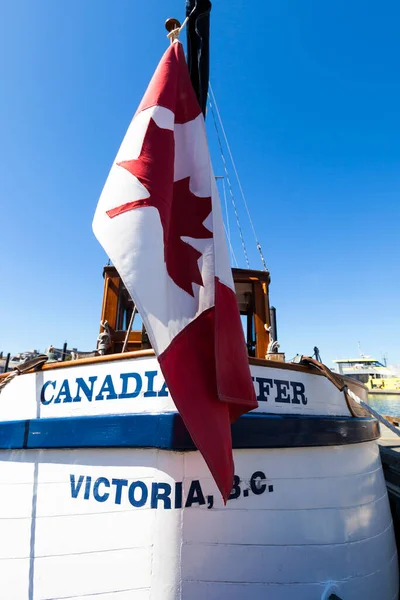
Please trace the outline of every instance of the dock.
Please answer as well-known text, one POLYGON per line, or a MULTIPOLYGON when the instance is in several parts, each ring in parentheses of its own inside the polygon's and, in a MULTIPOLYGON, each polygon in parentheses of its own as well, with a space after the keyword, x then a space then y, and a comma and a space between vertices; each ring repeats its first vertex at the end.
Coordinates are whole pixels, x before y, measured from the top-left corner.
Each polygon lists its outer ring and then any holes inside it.
POLYGON ((379 446, 381 459, 387 488, 398 549, 400 546, 400 437, 396 436, 394 433, 384 426, 380 424, 381 432, 381 437, 378 442, 379 446))

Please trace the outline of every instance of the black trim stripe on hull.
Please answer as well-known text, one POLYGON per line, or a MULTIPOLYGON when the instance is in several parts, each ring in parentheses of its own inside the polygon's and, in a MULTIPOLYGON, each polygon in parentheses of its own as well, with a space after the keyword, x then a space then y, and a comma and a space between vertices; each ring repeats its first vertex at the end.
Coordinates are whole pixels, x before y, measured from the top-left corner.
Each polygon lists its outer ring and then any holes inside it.
MULTIPOLYGON (((195 450, 194 445, 179 414, 175 413, 160 413, 158 414, 135 414, 38 419, 4 422, 0 422, 0 449, 102 448, 154 448, 178 451, 195 450)), ((377 439, 380 434, 378 422, 374 418, 286 415, 257 413, 245 415, 232 425, 233 448, 287 448, 342 445, 365 442, 377 439)))

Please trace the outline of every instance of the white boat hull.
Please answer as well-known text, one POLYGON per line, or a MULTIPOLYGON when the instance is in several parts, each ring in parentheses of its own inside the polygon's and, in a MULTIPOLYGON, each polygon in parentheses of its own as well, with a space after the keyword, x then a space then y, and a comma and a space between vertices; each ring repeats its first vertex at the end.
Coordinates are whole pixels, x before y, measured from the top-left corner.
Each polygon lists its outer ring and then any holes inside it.
POLYGON ((213 481, 198 452, 179 453, 153 449, 103 449, 3 451, 0 455, 0 589, 7 590, 7 600, 76 598, 162 600, 211 600, 249 598, 253 600, 320 600, 331 582, 339 598, 394 599, 397 593, 397 557, 390 511, 376 442, 334 447, 246 450, 235 450, 236 473, 240 479, 236 493, 240 495, 223 506, 213 481))
POLYGON ((236 479, 230 501, 224 506, 206 465, 185 432, 153 357, 50 368, 14 379, 1 393, 0 423, 0 596, 12 600, 266 600, 327 600, 333 592, 342 600, 396 600, 398 591, 398 563, 391 516, 377 444, 377 426, 375 420, 352 417, 344 396, 325 378, 300 369, 251 366, 260 407, 233 427, 236 479))

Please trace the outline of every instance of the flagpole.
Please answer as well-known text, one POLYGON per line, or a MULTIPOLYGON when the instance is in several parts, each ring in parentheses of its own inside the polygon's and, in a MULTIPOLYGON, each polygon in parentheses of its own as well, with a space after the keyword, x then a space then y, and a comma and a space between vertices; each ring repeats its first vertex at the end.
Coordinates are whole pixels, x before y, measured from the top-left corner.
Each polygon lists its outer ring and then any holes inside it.
POLYGON ((169 32, 167 36, 170 40, 170 44, 171 44, 177 39, 178 39, 181 29, 183 28, 186 23, 187 19, 185 21, 183 25, 181 27, 180 21, 174 18, 168 18, 165 23, 165 27, 168 32, 169 32))
POLYGON ((210 27, 210 18, 211 4, 210 0, 186 0, 186 13, 188 21, 187 26, 187 60, 191 81, 204 117, 206 119, 206 112, 209 82, 209 49, 210 27))

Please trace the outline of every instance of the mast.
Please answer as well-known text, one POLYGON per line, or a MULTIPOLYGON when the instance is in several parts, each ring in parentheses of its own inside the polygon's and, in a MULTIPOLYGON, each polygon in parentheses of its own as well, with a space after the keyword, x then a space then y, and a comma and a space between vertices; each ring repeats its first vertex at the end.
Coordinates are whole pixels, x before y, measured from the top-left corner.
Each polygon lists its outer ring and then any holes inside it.
POLYGON ((206 114, 207 99, 209 80, 209 42, 210 20, 211 2, 208 0, 186 0, 187 34, 187 60, 192 84, 199 102, 204 118, 206 114))

